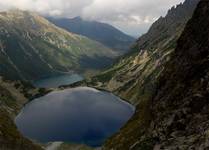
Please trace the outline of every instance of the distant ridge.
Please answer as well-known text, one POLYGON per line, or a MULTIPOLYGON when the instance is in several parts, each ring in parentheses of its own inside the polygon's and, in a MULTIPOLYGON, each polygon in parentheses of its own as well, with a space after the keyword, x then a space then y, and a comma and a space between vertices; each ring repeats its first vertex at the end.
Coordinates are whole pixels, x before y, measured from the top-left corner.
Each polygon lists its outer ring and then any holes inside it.
POLYGON ((119 54, 123 54, 127 52, 129 52, 128 51, 135 40, 134 38, 122 32, 114 27, 110 25, 105 23, 101 23, 96 21, 88 21, 84 20, 80 17, 76 17, 72 19, 64 18, 59 18, 47 17, 47 19, 56 25, 67 30, 68 31, 85 36, 93 40, 95 40, 112 49, 116 50, 119 54))

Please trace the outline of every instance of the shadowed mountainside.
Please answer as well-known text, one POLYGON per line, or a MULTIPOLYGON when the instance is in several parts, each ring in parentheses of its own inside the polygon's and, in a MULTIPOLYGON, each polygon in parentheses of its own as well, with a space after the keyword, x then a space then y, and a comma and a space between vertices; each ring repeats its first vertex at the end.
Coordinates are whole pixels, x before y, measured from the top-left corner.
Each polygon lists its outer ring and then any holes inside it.
POLYGON ((161 73, 164 68, 164 64, 168 61, 176 46, 176 43, 182 32, 187 22, 191 17, 196 6, 199 0, 186 0, 185 2, 178 5, 169 10, 165 17, 160 17, 151 27, 147 33, 138 39, 133 48, 133 52, 127 56, 123 58, 117 63, 114 66, 95 77, 91 79, 90 84, 91 85, 111 91, 135 104, 146 101, 146 99, 149 99, 155 91, 156 87, 156 79, 161 73))
POLYGON ((47 90, 41 89, 37 89, 33 88, 30 84, 21 82, 19 81, 12 81, 6 80, 1 77, 0 78, 0 149, 3 150, 42 150, 41 146, 36 145, 27 139, 22 136, 17 129, 17 128, 14 123, 14 119, 15 117, 19 112, 25 103, 27 103, 29 98, 38 96, 48 92, 47 90))
POLYGON ((48 17, 47 19, 58 26, 65 29, 70 32, 85 36, 93 40, 97 41, 110 48, 114 50, 119 54, 121 55, 122 54, 127 53, 131 45, 134 43, 135 39, 132 37, 128 35, 127 35, 114 27, 110 25, 105 23, 101 23, 96 21, 88 21, 84 20, 80 17, 72 18, 73 19, 63 18, 56 18, 48 17))
POLYGON ((145 109, 142 105, 138 105, 137 111, 132 119, 121 131, 120 133, 109 139, 103 149, 127 150, 160 149, 208 149, 209 145, 208 141, 209 137, 209 124, 208 120, 209 116, 209 61, 209 16, 209 1, 202 0, 198 5, 196 10, 192 18, 188 23, 183 33, 177 43, 177 46, 168 63, 166 63, 165 68, 158 79, 158 83, 157 90, 152 98, 148 99, 149 104, 145 109))

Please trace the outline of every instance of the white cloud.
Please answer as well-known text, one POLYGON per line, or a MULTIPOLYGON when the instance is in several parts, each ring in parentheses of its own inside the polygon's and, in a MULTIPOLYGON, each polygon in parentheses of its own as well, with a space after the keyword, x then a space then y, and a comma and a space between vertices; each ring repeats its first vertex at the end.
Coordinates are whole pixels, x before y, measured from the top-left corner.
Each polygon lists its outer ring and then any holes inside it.
POLYGON ((183 1, 184 0, 95 0, 92 4, 88 6, 83 9, 82 16, 88 19, 99 20, 110 23, 118 27, 124 31, 133 35, 138 35, 146 31, 153 22, 162 15, 165 15, 168 9, 177 4, 183 1))
POLYGON ((86 19, 96 20, 105 22, 110 23, 131 34, 139 34, 147 30, 148 26, 161 15, 165 15, 167 10, 172 6, 185 0, 14 0, 0 0, 0 10, 5 10, 13 8, 17 8, 21 9, 26 10, 36 11, 42 14, 46 15, 70 17, 81 16, 86 19))

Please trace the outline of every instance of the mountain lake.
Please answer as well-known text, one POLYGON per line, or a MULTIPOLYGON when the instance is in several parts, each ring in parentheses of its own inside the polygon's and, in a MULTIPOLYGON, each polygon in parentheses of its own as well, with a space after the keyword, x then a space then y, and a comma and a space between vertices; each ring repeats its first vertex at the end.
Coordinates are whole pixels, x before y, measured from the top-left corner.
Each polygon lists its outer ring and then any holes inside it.
POLYGON ((131 118, 135 111, 134 107, 111 93, 87 87, 77 87, 79 88, 74 88, 57 91, 52 92, 42 97, 36 99, 27 104, 22 110, 16 118, 15 122, 19 130, 24 136, 36 141, 43 143, 59 141, 68 142, 68 143, 85 144, 94 147, 98 147, 102 145, 107 138, 111 136, 115 133, 119 131, 122 126, 131 118))
POLYGON ((67 74, 62 74, 55 76, 47 77, 34 81, 33 84, 35 87, 42 88, 56 88, 63 85, 69 85, 75 83, 79 81, 82 81, 84 79, 81 75, 77 74, 69 74, 65 73, 67 74))

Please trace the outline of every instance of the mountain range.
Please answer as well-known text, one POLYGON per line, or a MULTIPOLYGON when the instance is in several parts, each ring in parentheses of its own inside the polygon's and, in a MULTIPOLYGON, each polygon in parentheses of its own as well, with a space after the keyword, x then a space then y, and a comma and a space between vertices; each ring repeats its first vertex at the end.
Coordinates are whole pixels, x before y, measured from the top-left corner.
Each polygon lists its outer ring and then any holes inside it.
POLYGON ((157 78, 164 69, 164 65, 170 58, 173 52, 176 47, 177 41, 183 31, 185 26, 188 21, 192 16, 194 10, 199 0, 186 0, 185 2, 178 5, 170 9, 165 17, 160 17, 157 21, 153 23, 148 32, 139 38, 135 43, 130 54, 125 56, 109 69, 91 79, 94 86, 101 85, 103 86, 99 88, 104 88, 115 93, 117 95, 119 95, 135 104, 139 104, 139 100, 146 99, 154 93, 156 88, 156 82, 157 78))
POLYGON ((209 19, 208 15, 209 11, 209 2, 203 0, 199 2, 199 0, 186 0, 185 2, 178 5, 169 10, 166 16, 160 18, 153 24, 148 33, 139 38, 135 45, 135 52, 123 58, 110 69, 88 81, 86 81, 89 86, 94 86, 111 91, 127 100, 136 106, 136 110, 135 114, 129 122, 121 129, 119 133, 108 139, 103 149, 106 150, 112 149, 119 150, 168 149, 208 149, 208 132, 209 128, 207 124, 208 110, 209 105, 208 100, 209 95, 208 84, 209 80, 208 75, 209 66, 208 57, 209 52, 208 45, 209 29, 208 31, 209 19))
POLYGON ((99 42, 108 47, 117 51, 119 55, 121 55, 128 52, 129 51, 132 44, 133 44, 135 40, 136 39, 126 34, 112 26, 108 24, 95 21, 89 21, 85 20, 80 17, 76 17, 71 19, 67 18, 61 18, 47 17, 47 19, 56 25, 60 27, 65 29, 70 32, 85 36, 91 39, 99 42))
MULTIPOLYGON (((178 5, 169 10, 165 17, 161 17, 153 24, 148 32, 137 40, 133 47, 133 51, 122 58, 110 68, 94 77, 93 77, 72 86, 82 85, 94 87, 112 92, 136 106, 136 111, 134 115, 120 131, 108 139, 102 147, 102 150, 134 150, 183 149, 208 149, 209 145, 208 141, 209 137, 209 125, 208 121, 209 115, 209 51, 209 1, 205 0, 185 0, 185 2, 178 5)), ((47 93, 44 89, 35 89, 26 83, 18 81, 11 81, 0 78, 0 139, 0 149, 5 148, 12 150, 16 149, 19 150, 41 150, 41 147, 22 137, 16 128, 12 120, 19 110, 29 97, 47 93)), ((4 35, 8 38, 11 37, 11 33, 4 35)), ((56 27, 56 29, 66 33, 66 31, 56 27)), ((2 32, 7 33, 7 30, 0 30, 2 32)), ((11 20, 8 20, 8 27, 11 20)), ((5 46, 1 46, 3 50, 5 46)), ((17 32, 19 30, 13 29, 17 32)))
POLYGON ((95 70, 103 68, 111 64, 118 55, 115 51, 106 47, 100 43, 89 39, 89 38, 71 33, 54 25, 39 15, 35 13, 25 11, 17 10, 13 10, 6 12, 0 12, 0 25, 1 23, 0 32, 0 75, 8 77, 10 79, 15 79, 32 80, 41 78, 41 77, 59 73, 62 72, 70 72, 75 71, 83 73, 89 69, 95 70))
POLYGON ((155 93, 147 101, 149 105, 145 105, 139 104, 136 112, 134 116, 127 125, 123 128, 119 134, 111 138, 106 144, 104 149, 128 150, 129 149, 133 150, 154 149, 183 149, 208 149, 209 129, 208 121, 209 113, 209 70, 209 28, 208 30, 209 22, 209 1, 201 0, 197 7, 191 20, 187 24, 182 34, 178 40, 176 47, 168 62, 164 65, 164 69, 157 79, 157 87, 155 93))

